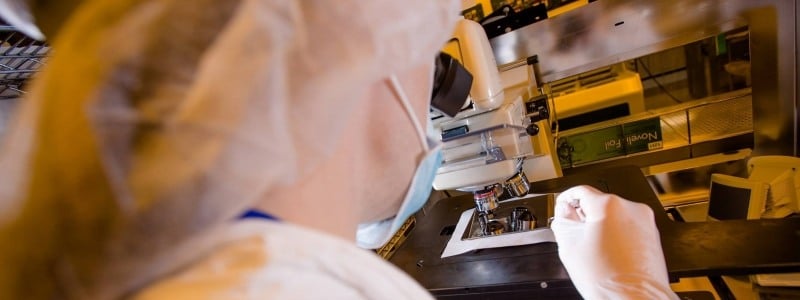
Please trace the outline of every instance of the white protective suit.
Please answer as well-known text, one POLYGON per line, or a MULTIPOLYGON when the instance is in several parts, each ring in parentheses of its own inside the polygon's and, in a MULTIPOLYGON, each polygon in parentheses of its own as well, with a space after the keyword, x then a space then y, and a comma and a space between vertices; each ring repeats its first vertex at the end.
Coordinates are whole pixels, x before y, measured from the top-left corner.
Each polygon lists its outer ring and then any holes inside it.
MULTIPOLYGON (((365 99, 369 87, 409 68, 430 62, 452 30, 458 7, 457 1, 411 0, 404 1, 224 0, 85 0, 60 30, 46 67, 32 83, 0 151, 0 299, 104 299, 124 297, 147 299, 293 299, 425 299, 431 296, 408 276, 371 253, 339 238, 286 223, 256 219, 239 220, 235 217, 274 187, 291 185, 329 160, 353 106, 365 99)), ((584 221, 559 198, 554 229, 564 263, 579 290, 589 298, 670 297, 653 220, 617 222, 643 213, 643 208, 606 195, 584 192, 573 196, 609 205, 588 205, 584 221), (615 237, 614 245, 649 243, 640 257, 605 254, 604 237, 615 237), (622 225, 642 226, 637 233, 621 237, 622 225), (612 281, 602 281, 604 274, 613 274, 612 281)), ((40 36, 23 0, 0 0, 0 15, 30 35, 40 36)))
MULTIPOLYGON (((85 0, 59 32, 47 65, 32 83, 4 142, 0 159, 0 266, 0 299, 75 298, 105 299, 131 294, 223 247, 228 238, 209 232, 240 232, 233 219, 274 186, 291 184, 325 161, 342 133, 341 119, 347 119, 353 105, 363 100, 369 87, 407 68, 433 62, 436 53, 451 34, 458 11, 457 1, 416 0, 412 1, 168 0, 85 0)), ((281 259, 271 251, 277 249, 308 257, 308 264, 320 264, 274 277, 283 280, 344 264, 386 271, 394 281, 414 299, 422 289, 405 275, 354 246, 345 247, 340 241, 311 242, 318 234, 275 224, 265 226, 248 243, 276 227, 298 232, 298 238, 264 237, 263 243, 280 242, 265 247, 265 257, 281 259), (360 254, 332 253, 332 257, 352 259, 309 259, 329 246, 360 254)), ((316 276, 348 281, 347 275, 323 272, 316 276)), ((304 292, 314 292, 315 281, 303 282, 304 292)), ((382 298, 367 291, 359 291, 360 296, 382 298)), ((361 272, 366 279, 382 277, 361 272)), ((334 292, 356 288, 346 285, 334 292)), ((270 261, 259 267, 282 264, 270 261)))

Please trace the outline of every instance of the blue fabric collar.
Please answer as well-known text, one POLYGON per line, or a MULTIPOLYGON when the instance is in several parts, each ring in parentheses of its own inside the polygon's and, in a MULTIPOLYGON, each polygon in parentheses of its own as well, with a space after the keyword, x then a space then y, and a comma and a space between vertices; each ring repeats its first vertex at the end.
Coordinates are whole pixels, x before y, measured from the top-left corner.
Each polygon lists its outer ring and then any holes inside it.
POLYGON ((264 219, 272 221, 280 221, 278 218, 270 214, 255 209, 251 209, 246 211, 241 215, 240 215, 238 219, 252 219, 250 218, 264 219))

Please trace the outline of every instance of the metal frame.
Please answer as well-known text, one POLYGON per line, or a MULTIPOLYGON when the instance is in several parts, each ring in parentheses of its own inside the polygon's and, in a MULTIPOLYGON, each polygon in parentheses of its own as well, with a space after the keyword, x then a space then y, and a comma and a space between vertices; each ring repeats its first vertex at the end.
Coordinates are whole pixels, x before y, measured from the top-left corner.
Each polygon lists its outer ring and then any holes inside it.
POLYGON ((749 26, 751 37, 751 71, 753 75, 754 155, 787 155, 798 156, 800 147, 800 133, 797 128, 798 108, 797 89, 800 84, 797 67, 798 49, 795 44, 800 37, 795 17, 800 13, 796 0, 605 0, 591 3, 581 8, 494 38, 491 42, 496 59, 502 71, 525 64, 526 58, 537 54, 544 81, 549 82, 615 63, 636 58, 644 55, 679 46, 743 26, 749 26))
POLYGON ((50 47, 45 43, 34 40, 18 32, 12 26, 2 25, 0 29, 2 36, 0 39, 0 100, 16 99, 20 97, 25 93, 24 89, 24 85, 45 63, 50 47))

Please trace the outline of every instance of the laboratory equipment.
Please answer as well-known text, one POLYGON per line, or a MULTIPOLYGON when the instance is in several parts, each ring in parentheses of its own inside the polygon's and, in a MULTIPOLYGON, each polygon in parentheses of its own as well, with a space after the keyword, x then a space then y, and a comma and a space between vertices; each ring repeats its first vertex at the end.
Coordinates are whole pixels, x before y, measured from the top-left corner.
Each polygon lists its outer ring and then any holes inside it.
MULTIPOLYGON (((513 209, 498 209, 499 200, 526 196, 530 192, 528 174, 538 180, 560 177, 560 170, 553 157, 554 149, 550 126, 550 109, 547 97, 536 88, 509 90, 504 88, 486 33, 478 23, 463 19, 458 22, 453 38, 443 50, 459 60, 474 78, 469 93, 460 110, 455 115, 435 108, 431 112, 432 125, 440 133, 444 144, 442 165, 437 172, 433 187, 438 190, 459 190, 473 193, 476 205, 474 220, 479 221, 486 236, 532 229, 531 221, 537 217, 529 210, 512 216, 513 209)), ((535 67, 536 61, 532 61, 531 68, 535 67)), ((530 75, 535 78, 535 71, 530 75)), ((530 80, 535 84, 536 78, 530 80)))
MULTIPOLYGON (((484 249, 445 258, 440 257, 453 235, 458 233, 454 231, 462 211, 475 207, 471 194, 440 200, 417 219, 414 230, 389 260, 409 274, 440 299, 481 299, 490 298, 528 299, 533 297, 559 299, 582 299, 575 290, 558 256, 558 246, 554 243, 543 243, 521 246, 484 249)), ((800 219, 767 219, 732 222, 681 223, 670 220, 640 170, 632 165, 591 171, 532 183, 532 189, 541 193, 556 193, 578 184, 588 184, 604 192, 614 193, 626 199, 646 204, 652 209, 659 232, 670 278, 693 277, 726 274, 746 274, 793 271, 800 267, 800 237, 794 233, 800 228, 800 219)))
MULTIPOLYGON (((568 132, 557 133, 561 137, 609 128, 624 132, 656 117, 666 136, 678 118, 693 129, 704 129, 706 124, 725 124, 716 120, 736 122, 727 131, 693 130, 686 135, 691 143, 674 147, 668 144, 670 136, 663 137, 663 146, 635 153, 630 149, 613 157, 569 165, 564 177, 542 180, 525 171, 531 181, 530 189, 536 193, 559 192, 577 184, 587 184, 630 200, 648 204, 654 211, 671 280, 684 277, 790 271, 797 268, 800 261, 796 232, 800 224, 796 218, 689 223, 677 223, 668 218, 661 203, 642 174, 654 174, 688 160, 700 162, 712 155, 731 156, 729 150, 749 146, 754 154, 777 154, 797 156, 797 128, 792 120, 796 120, 796 50, 797 28, 793 25, 799 12, 797 1, 761 0, 718 0, 705 2, 701 5, 693 1, 635 0, 605 0, 591 3, 579 9, 507 33, 490 40, 506 93, 512 94, 508 87, 528 77, 529 58, 537 56, 541 82, 550 84, 605 68, 612 74, 619 71, 616 82, 634 81, 622 69, 614 70, 621 63, 726 33, 744 27, 749 31, 751 48, 752 88, 676 105, 662 111, 647 111, 568 132), (742 119, 732 112, 749 111, 742 119), (749 129, 739 127, 740 123, 749 123, 749 129)), ((417 219, 414 231, 390 260, 441 298, 525 298, 540 297, 577 298, 556 254, 557 245, 550 243, 481 250, 445 258, 440 258, 463 211, 477 206, 473 194, 442 199, 417 219)), ((503 208, 504 201, 498 197, 497 210, 503 208)), ((632 98, 627 102, 632 108, 639 101, 632 98)), ((578 93, 584 85, 571 84, 578 93)), ((589 101, 576 98, 573 102, 589 101)), ((484 195, 478 199, 493 199, 484 195)))
MULTIPOLYGON (((723 174, 712 174, 709 195, 709 202, 695 204, 693 208, 697 211, 702 220, 727 220, 740 219, 783 218, 799 212, 798 203, 798 196, 800 189, 800 175, 797 170, 800 166, 800 158, 787 156, 760 156, 749 159, 747 163, 749 176, 745 178, 723 174)), ((687 212, 690 216, 693 212, 689 209, 678 207, 677 210, 682 213, 687 212)), ((697 220, 695 216, 689 217, 682 215, 686 219, 690 218, 697 220)))
POLYGON ((432 109, 445 115, 451 117, 455 116, 464 106, 464 99, 467 99, 473 80, 472 75, 454 58, 447 53, 441 52, 437 57, 430 105, 432 109))
POLYGON ((462 240, 466 240, 497 235, 524 232, 548 226, 547 220, 553 216, 554 198, 552 194, 530 198, 510 201, 501 206, 499 205, 488 211, 482 211, 480 206, 476 207, 476 211, 471 216, 464 231, 461 235, 462 240))

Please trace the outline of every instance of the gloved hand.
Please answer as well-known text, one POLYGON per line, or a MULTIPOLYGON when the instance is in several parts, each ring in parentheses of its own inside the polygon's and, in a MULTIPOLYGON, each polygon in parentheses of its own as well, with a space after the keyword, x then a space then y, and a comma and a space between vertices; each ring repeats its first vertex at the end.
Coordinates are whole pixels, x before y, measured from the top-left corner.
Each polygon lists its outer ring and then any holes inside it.
POLYGON ((559 248, 559 256, 578 291, 587 299, 679 299, 670 288, 658 231, 655 225, 653 211, 646 205, 629 201, 612 194, 606 194, 588 186, 576 186, 560 194, 556 201, 554 220, 551 225, 559 248))

